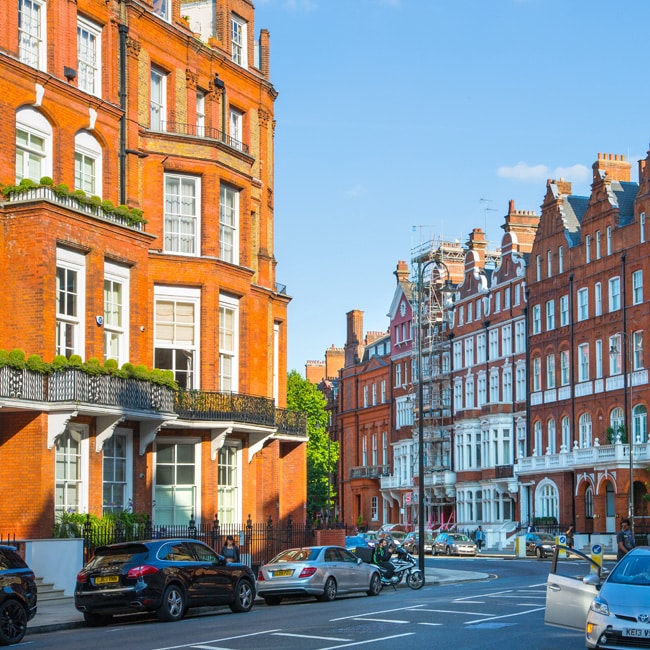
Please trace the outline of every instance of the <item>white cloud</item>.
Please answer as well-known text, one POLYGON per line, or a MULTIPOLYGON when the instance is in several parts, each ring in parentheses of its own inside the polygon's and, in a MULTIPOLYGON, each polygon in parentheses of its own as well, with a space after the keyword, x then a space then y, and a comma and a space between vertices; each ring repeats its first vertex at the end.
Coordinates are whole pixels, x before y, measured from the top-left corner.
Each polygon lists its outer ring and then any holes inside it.
POLYGON ((585 182, 590 180, 591 176, 591 169, 583 165, 579 164, 551 169, 547 166, 542 164, 534 165, 530 165, 524 162, 519 162, 513 166, 502 166, 497 169, 497 175, 503 178, 525 182, 540 182, 545 181, 550 178, 556 179, 563 178, 576 182, 585 182))
POLYGON ((351 197, 356 198, 367 194, 367 188, 362 185, 358 184, 345 190, 345 194, 351 197))
POLYGON ((513 166, 502 166, 498 168, 497 173, 500 177, 528 182, 536 182, 548 178, 548 167, 544 165, 538 165, 532 166, 523 162, 519 162, 513 166))

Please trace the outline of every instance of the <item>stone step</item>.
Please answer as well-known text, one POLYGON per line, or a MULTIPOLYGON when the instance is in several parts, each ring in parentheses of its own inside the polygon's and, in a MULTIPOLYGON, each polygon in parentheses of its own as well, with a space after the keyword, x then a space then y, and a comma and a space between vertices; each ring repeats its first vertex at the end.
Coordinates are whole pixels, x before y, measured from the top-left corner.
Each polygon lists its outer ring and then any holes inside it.
POLYGON ((56 588, 53 583, 46 582, 41 578, 36 578, 38 594, 38 602, 40 603, 46 601, 55 601, 70 598, 64 595, 64 589, 56 588))

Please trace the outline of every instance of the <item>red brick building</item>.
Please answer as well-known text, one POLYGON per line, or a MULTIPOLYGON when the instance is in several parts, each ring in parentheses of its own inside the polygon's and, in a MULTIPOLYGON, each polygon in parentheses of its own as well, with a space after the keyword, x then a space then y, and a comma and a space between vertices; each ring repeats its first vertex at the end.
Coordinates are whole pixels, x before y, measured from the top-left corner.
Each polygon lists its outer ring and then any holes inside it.
POLYGON ((601 154, 593 165, 593 181, 590 196, 572 195, 571 183, 561 180, 548 180, 538 229, 527 274, 530 389, 528 457, 518 460, 517 472, 521 483, 528 486, 533 516, 573 525, 581 533, 616 533, 619 519, 633 513, 638 532, 647 529, 648 460, 649 456, 647 417, 649 393, 646 346, 648 320, 650 312, 645 278, 650 271, 646 214, 650 205, 650 171, 647 158, 639 164, 639 184, 630 180, 630 164, 621 155, 601 154))
POLYGON ((0 182, 6 191, 0 209, 0 276, 7 296, 0 325, 0 347, 51 361, 57 356, 171 370, 180 389, 177 393, 134 378, 121 379, 103 374, 92 377, 76 369, 44 376, 30 370, 0 368, 0 463, 3 469, 2 527, 18 536, 50 537, 56 514, 68 510, 98 514, 131 507, 161 524, 186 524, 188 520, 234 522, 269 518, 304 520, 306 424, 281 410, 286 403, 287 288, 277 283, 273 235, 273 146, 275 90, 269 78, 269 33, 263 29, 256 41, 253 4, 246 0, 221 0, 184 7, 179 3, 82 0, 75 3, 37 2, 8 4, 0 36, 0 134, 5 145, 0 152, 0 182), (35 186, 8 191, 26 178, 35 186))

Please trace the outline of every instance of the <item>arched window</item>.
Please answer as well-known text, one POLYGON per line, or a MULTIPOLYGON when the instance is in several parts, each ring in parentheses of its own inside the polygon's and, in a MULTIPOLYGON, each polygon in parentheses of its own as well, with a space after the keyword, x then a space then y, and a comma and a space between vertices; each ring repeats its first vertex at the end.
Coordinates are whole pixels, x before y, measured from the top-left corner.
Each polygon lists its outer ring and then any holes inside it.
POLYGON ((614 439, 613 438, 612 442, 616 442, 616 434, 624 432, 624 412, 621 407, 617 407, 611 410, 610 417, 610 426, 612 430, 614 439))
POLYGON ((633 439, 634 443, 644 443, 648 441, 647 418, 647 408, 643 405, 638 405, 633 408, 633 439))
POLYGON ((102 190, 102 149, 95 137, 87 131, 81 131, 75 135, 75 189, 79 189, 84 190, 87 194, 101 196, 102 190))
POLYGON ((592 446, 592 424, 591 415, 588 413, 583 413, 580 417, 579 421, 580 439, 580 448, 586 448, 592 446))
POLYGON ((18 184, 25 177, 38 183, 43 176, 52 176, 52 132, 51 125, 44 116, 33 108, 21 108, 16 113, 16 180, 18 184))
POLYGON ((561 421, 562 445, 565 451, 570 451, 572 447, 571 442, 571 432, 570 421, 568 416, 564 416, 561 421))
POLYGON ((543 455, 544 451, 543 449, 542 430, 542 424, 540 421, 536 421, 534 425, 534 442, 535 446, 534 451, 534 455, 543 455))
POLYGON ((594 511, 593 510, 593 490, 591 486, 588 486, 585 492, 585 516, 588 518, 593 518, 594 511))
POLYGON ((552 418, 548 420, 547 427, 547 447, 546 452, 549 454, 556 454, 556 431, 555 420, 552 418))
POLYGON ((559 506, 559 495, 557 487, 552 481, 545 479, 540 485, 535 494, 536 503, 535 506, 535 513, 537 517, 542 517, 553 518, 557 521, 559 506))

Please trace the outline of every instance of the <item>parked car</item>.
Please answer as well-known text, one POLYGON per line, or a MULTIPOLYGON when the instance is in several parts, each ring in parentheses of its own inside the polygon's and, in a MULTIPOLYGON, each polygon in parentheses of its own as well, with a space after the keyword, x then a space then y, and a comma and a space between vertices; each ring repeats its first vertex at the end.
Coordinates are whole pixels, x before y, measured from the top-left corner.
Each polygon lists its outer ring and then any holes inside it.
POLYGON ((368 541, 364 536, 360 535, 353 536, 346 536, 345 541, 345 546, 347 550, 354 552, 354 549, 359 548, 372 548, 368 541))
POLYGON ((251 609, 255 596, 255 576, 249 567, 239 563, 230 563, 204 543, 191 539, 157 539, 140 542, 127 542, 98 547, 89 563, 78 573, 75 591, 75 607, 83 613, 86 623, 93 626, 108 624, 113 615, 140 612, 155 612, 161 621, 175 621, 181 619, 189 607, 227 604, 233 612, 246 612, 251 609))
POLYGON ((477 553, 477 546, 467 535, 458 533, 448 532, 442 532, 435 538, 432 551, 433 555, 441 554, 450 555, 464 555, 475 556, 477 553))
POLYGON ((628 552, 605 577, 599 566, 582 552, 562 547, 555 551, 547 582, 545 624, 584 631, 586 648, 606 648, 639 647, 650 648, 650 548, 638 547, 628 552), (564 550, 568 561, 559 557, 559 550, 564 550))
MULTIPOLYGON (((402 542, 402 545, 405 550, 411 554, 417 554, 419 551, 419 532, 410 532, 402 542)), ((434 538, 433 534, 429 531, 425 531, 424 538, 424 553, 432 553, 434 538)))
POLYGON ((526 556, 535 556, 539 559, 542 559, 553 554, 556 546, 556 540, 555 536, 545 533, 527 533, 525 537, 526 556))
POLYGON ((377 596, 382 589, 379 569, 375 566, 367 563, 344 548, 337 546, 313 546, 285 550, 260 568, 257 579, 258 593, 265 601, 267 605, 278 605, 284 597, 296 597, 313 596, 322 601, 333 601, 338 594, 364 592, 370 596, 377 596))
POLYGON ((16 548, 12 546, 0 545, 0 645, 3 646, 19 643, 23 638, 26 632, 28 622, 35 616, 37 609, 37 587, 34 573, 17 553, 16 548))

